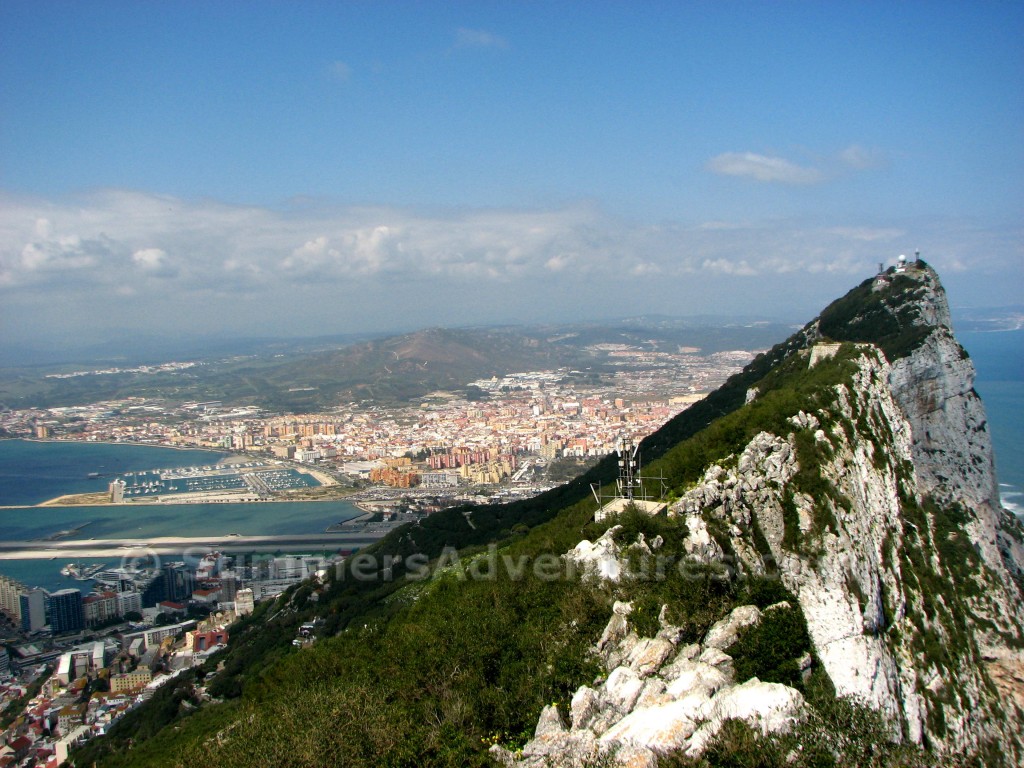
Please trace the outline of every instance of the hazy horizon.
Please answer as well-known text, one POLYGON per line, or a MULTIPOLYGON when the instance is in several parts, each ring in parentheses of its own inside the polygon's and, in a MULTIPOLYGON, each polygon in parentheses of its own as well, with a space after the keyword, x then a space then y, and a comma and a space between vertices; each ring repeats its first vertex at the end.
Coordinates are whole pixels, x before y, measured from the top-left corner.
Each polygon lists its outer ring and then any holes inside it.
POLYGON ((745 315, 805 320, 900 254, 920 254, 939 271, 955 308, 1024 304, 1024 62, 1019 55, 1024 9, 1020 4, 649 3, 637 8, 608 4, 216 4, 193 2, 153 5, 103 0, 87 4, 9 2, 0 7, 0 328, 6 347, 98 342, 130 333, 161 336, 286 337, 400 331, 433 326, 557 323, 634 315, 745 315))

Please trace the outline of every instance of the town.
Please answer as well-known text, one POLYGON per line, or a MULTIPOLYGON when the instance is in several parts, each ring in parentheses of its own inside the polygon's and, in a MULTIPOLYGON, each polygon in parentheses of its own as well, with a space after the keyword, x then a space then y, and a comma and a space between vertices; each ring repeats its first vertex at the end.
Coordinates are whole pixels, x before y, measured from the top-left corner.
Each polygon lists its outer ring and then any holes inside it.
MULTIPOLYGON (((0 575, 0 628, 7 644, 0 646, 0 727, 5 729, 0 765, 61 765, 73 746, 104 732, 120 717, 152 696, 155 690, 191 668, 199 666, 227 644, 231 623, 252 613, 256 603, 307 579, 323 581, 332 560, 313 557, 280 557, 257 560, 232 559, 214 551, 193 562, 150 563, 145 567, 117 568, 92 574, 95 591, 86 597, 75 587, 52 591, 28 587, 0 575)), ((312 627, 304 627, 295 638, 297 647, 313 642, 312 627)))
POLYGON ((404 489, 484 489, 489 493, 514 487, 527 494, 544 488, 549 481, 546 470, 559 458, 579 462, 609 454, 622 439, 638 441, 722 382, 754 356, 750 351, 731 351, 702 355, 697 348, 683 348, 674 353, 654 352, 625 345, 599 345, 616 370, 610 374, 587 373, 566 369, 527 372, 469 382, 462 394, 441 390, 399 405, 369 401, 345 403, 320 414, 270 414, 257 407, 220 401, 182 402, 138 396, 86 404, 0 412, 0 434, 10 437, 146 444, 210 449, 295 462, 347 483, 404 489))
MULTIPOLYGON (((347 497, 369 512, 352 530, 385 532, 392 527, 459 500, 498 501, 540 493, 626 442, 637 442, 718 385, 752 358, 754 352, 738 351, 701 355, 693 348, 675 354, 647 352, 622 345, 604 350, 618 362, 613 375, 595 376, 568 369, 526 372, 470 382, 462 393, 435 392, 405 404, 347 403, 319 414, 280 414, 220 401, 182 402, 139 396, 86 404, 0 412, 0 428, 8 437, 206 448, 233 454, 228 465, 100 480, 88 503, 146 504, 156 495, 174 503, 203 500, 238 501, 347 497)), ((6 729, 0 764, 60 765, 74 745, 105 732, 122 716, 185 670, 204 663, 228 641, 231 624, 303 580, 315 584, 352 549, 315 556, 235 555, 215 551, 181 561, 148 561, 94 573, 69 562, 67 576, 94 580, 92 595, 71 587, 51 592, 0 575, 0 617, 5 645, 0 653, 0 724, 6 729)), ((296 647, 315 642, 314 628, 306 628, 295 637, 296 647)))

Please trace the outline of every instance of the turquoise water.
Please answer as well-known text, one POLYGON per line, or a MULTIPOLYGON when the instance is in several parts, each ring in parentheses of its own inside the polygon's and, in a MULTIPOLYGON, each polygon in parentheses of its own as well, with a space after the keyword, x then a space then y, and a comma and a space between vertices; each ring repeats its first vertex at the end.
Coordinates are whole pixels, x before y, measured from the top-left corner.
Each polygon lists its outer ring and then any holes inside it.
MULTIPOLYGON (((333 524, 358 516, 362 512, 347 501, 321 502, 275 502, 224 504, 133 504, 87 507, 44 507, 0 509, 0 538, 7 540, 27 540, 47 537, 57 532, 84 526, 69 538, 84 539, 91 538, 224 535, 320 533, 333 524)), ((226 455, 221 453, 139 446, 9 440, 0 442, 0 505, 30 505, 65 494, 103 490, 112 477, 125 472, 214 464, 226 455), (98 479, 87 478, 92 471, 109 476, 98 479)), ((92 583, 67 580, 58 573, 67 562, 58 560, 0 561, 0 572, 32 586, 49 588, 78 587, 87 592, 92 583)), ((85 560, 85 564, 102 562, 112 566, 121 564, 110 559, 85 560)))
MULTIPOLYGON (((62 560, 58 558, 53 560, 0 560, 0 573, 16 580, 30 587, 41 587, 52 592, 60 589, 77 588, 84 593, 90 593, 93 583, 90 579, 82 582, 64 577, 60 573, 60 569, 69 563, 67 559, 62 560)), ((121 565, 119 558, 102 558, 98 559, 84 558, 74 562, 86 566, 101 564, 113 568, 121 565)))
POLYGON ((114 477, 125 473, 155 469, 215 464, 229 454, 203 450, 182 450, 160 447, 116 444, 62 442, 41 442, 18 440, 0 440, 0 506, 37 504, 61 495, 103 491, 114 477), (89 478, 90 473, 97 473, 99 478, 89 478))
POLYGON ((997 472, 1003 504, 1019 515, 1024 513, 1024 382, 1008 382, 980 382, 977 388, 984 401, 991 427, 997 472))
MULTIPOLYGON (((117 537, 140 538, 175 535, 189 536, 224 535, 229 533, 260 534, 322 533, 328 526, 356 517, 363 512, 346 501, 324 502, 276 502, 225 504, 140 505, 132 504, 97 507, 51 507, 0 510, 0 534, 6 539, 32 539, 88 522, 89 524, 71 538, 83 539, 117 537)), ((73 587, 90 592, 92 581, 79 582, 62 577, 59 572, 68 561, 66 557, 49 560, 0 560, 0 572, 30 586, 40 586, 50 590, 73 587)), ((117 557, 109 558, 84 558, 80 562, 85 565, 100 563, 113 567, 123 565, 117 557)))
POLYGON ((149 538, 161 536, 194 536, 239 534, 243 535, 321 533, 329 526, 362 514, 352 503, 342 501, 319 502, 283 502, 184 504, 125 504, 91 507, 39 507, 28 509, 0 509, 0 536, 5 540, 26 540, 37 539, 87 523, 83 528, 66 539, 112 538, 149 538))
POLYGON ((970 354, 978 372, 976 388, 985 405, 992 437, 1001 495, 1004 505, 1018 514, 1024 513, 1024 329, 1019 331, 958 334, 958 338, 970 354))
MULTIPOLYGON (((214 504, 143 503, 89 507, 45 507, 30 509, 0 509, 0 539, 21 540, 43 538, 63 530, 85 526, 69 538, 147 537, 177 535, 320 533, 331 524, 355 517, 359 511, 349 502, 277 502, 214 504)), ((111 478, 124 473, 214 464, 228 454, 144 446, 10 440, 0 442, 0 505, 31 505, 66 494, 104 490, 111 478), (99 479, 87 478, 92 471, 105 475, 99 479)))

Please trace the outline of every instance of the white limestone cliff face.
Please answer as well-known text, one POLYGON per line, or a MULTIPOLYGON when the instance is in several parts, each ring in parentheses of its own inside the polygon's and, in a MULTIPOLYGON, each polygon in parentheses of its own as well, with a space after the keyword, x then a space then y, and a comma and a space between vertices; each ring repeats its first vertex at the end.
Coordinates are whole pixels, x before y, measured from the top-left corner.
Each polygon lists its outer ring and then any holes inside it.
POLYGON ((594 648, 607 674, 590 686, 581 686, 572 698, 569 713, 562 713, 552 704, 543 709, 533 738, 516 753, 497 745, 490 749, 495 761, 510 768, 582 768, 596 765, 638 768, 656 768, 660 756, 682 751, 692 756, 701 755, 727 720, 739 719, 764 733, 785 733, 804 716, 803 695, 789 686, 752 679, 736 682, 731 658, 719 648, 732 644, 742 629, 760 621, 761 613, 755 606, 739 606, 709 630, 702 643, 680 644, 681 630, 666 622, 664 610, 659 620, 660 630, 655 637, 640 637, 629 625, 632 604, 617 602, 605 631, 594 648))
MULTIPOLYGON (((762 574, 773 559, 785 586, 797 596, 818 658, 841 696, 850 696, 886 714, 894 736, 952 751, 976 749, 987 738, 1019 740, 1019 720, 1015 710, 991 695, 982 654, 1010 668, 1017 656, 993 634, 991 646, 972 647, 974 616, 945 611, 934 616, 916 575, 909 582, 904 571, 908 551, 923 551, 940 579, 954 580, 950 564, 942 562, 936 530, 922 530, 907 520, 904 496, 934 495, 934 485, 921 480, 916 470, 936 451, 924 452, 890 382, 893 370, 877 350, 864 346, 850 384, 837 386, 832 405, 815 413, 800 412, 789 419, 795 431, 784 437, 761 432, 746 446, 733 467, 711 466, 701 482, 681 497, 668 512, 686 518, 696 549, 706 549, 703 538, 709 519, 724 522, 741 570, 762 574), (822 476, 835 488, 834 497, 813 498, 789 486, 799 467, 794 435, 799 429, 812 434, 822 476), (961 663, 950 669, 924 660, 921 650, 927 641, 958 647, 961 663), (755 520, 770 550, 770 558, 757 551, 748 529, 755 520), (788 523, 800 527, 786 545, 784 510, 788 497, 796 513, 788 523), (944 722, 940 730, 928 725, 940 715, 944 722)), ((1020 598, 991 536, 989 557, 972 577, 982 598, 963 600, 976 615, 1015 636, 1013 617, 1020 614, 1020 598)), ((946 431, 944 461, 955 467, 957 456, 986 451, 986 439, 972 446, 968 432, 958 442, 946 431)), ((972 534, 994 523, 981 516, 964 527, 980 553, 985 545, 972 534)), ((965 473, 964 483, 977 490, 989 486, 983 474, 965 473)), ((946 470, 929 465, 931 483, 946 470)), ((944 502, 964 498, 947 488, 944 502)), ((982 494, 979 510, 991 509, 982 494)), ((901 393, 909 398, 909 381, 901 393)))
POLYGON ((741 571, 764 573, 773 560, 786 587, 798 597, 816 653, 840 696, 851 696, 887 713, 895 725, 904 724, 909 738, 920 742, 922 729, 921 704, 913 689, 911 672, 902 669, 884 633, 905 620, 906 606, 898 565, 884 566, 883 544, 895 548, 903 537, 896 466, 910 458, 911 432, 887 388, 887 365, 875 349, 865 349, 851 387, 837 387, 834 413, 798 413, 789 418, 794 430, 810 432, 821 453, 832 457, 821 464, 821 473, 849 503, 849 510, 829 499, 814 499, 789 487, 799 465, 793 433, 783 436, 759 433, 743 450, 733 468, 709 467, 702 482, 678 499, 668 513, 684 516, 691 531, 702 531, 699 519, 717 519, 726 523, 741 571), (870 422, 888 424, 889 442, 884 446, 865 441, 850 441, 840 422, 855 423, 862 413, 870 422), (790 532, 789 541, 801 543, 796 549, 786 546, 784 510, 788 497, 795 508, 799 532, 790 532), (770 558, 757 550, 748 531, 756 523, 770 548, 770 558), (839 526, 833 531, 824 521, 830 515, 839 526), (884 462, 875 455, 883 450, 887 454, 884 462))
MULTIPOLYGON (((1000 503, 991 442, 984 405, 974 389, 975 371, 973 364, 953 335, 945 292, 933 271, 925 270, 920 277, 922 288, 917 302, 921 308, 920 322, 934 327, 923 344, 908 356, 895 361, 890 370, 889 383, 895 399, 911 426, 913 436, 912 453, 921 492, 947 502, 959 502, 969 508, 974 519, 968 527, 968 533, 986 564, 1008 582, 1011 573, 1024 573, 1024 550, 1020 538, 1006 530, 1016 522, 1000 503)), ((1019 602, 1013 614, 1017 636, 1024 628, 1024 617, 1019 602)))
MULTIPOLYGON (((1024 763, 1024 657, 1018 649, 1024 637, 1024 608, 1020 577, 1024 572, 1024 540, 1019 523, 999 505, 992 450, 983 405, 973 389, 974 367, 952 335, 944 290, 929 267, 916 271, 911 315, 930 332, 910 353, 890 364, 878 348, 859 344, 849 379, 833 388, 828 399, 789 416, 786 429, 759 433, 733 457, 714 465, 668 509, 687 523, 686 556, 701 564, 719 563, 750 574, 778 574, 805 614, 814 654, 840 694, 883 712, 894 739, 923 744, 939 754, 969 752, 996 742, 1009 765, 1024 763), (801 483, 801 461, 812 461, 821 480, 810 493, 801 483)), ((730 659, 725 654, 742 621, 757 622, 756 607, 740 607, 708 632, 700 645, 680 646, 667 625, 656 638, 639 638, 629 630, 627 603, 620 603, 595 649, 610 674, 598 686, 579 689, 567 723, 547 709, 536 737, 519 756, 495 752, 507 765, 589 765, 599 757, 617 765, 655 765, 656 756, 679 749, 698 755, 717 730, 711 713, 733 712, 767 732, 797 721, 803 704, 795 690, 735 679, 730 659), (748 683, 758 704, 749 709, 742 705, 748 683), (572 758, 552 760, 557 742, 572 758), (775 700, 782 720, 771 719, 775 700)), ((568 555, 595 577, 629 589, 624 549, 614 542, 615 530, 595 543, 582 542, 568 555)), ((830 365, 839 348, 800 351, 808 365, 830 365)), ((750 407, 763 393, 751 387, 745 400, 750 407)), ((816 322, 802 332, 810 344, 818 331, 816 322)))
POLYGON ((929 267, 918 275, 921 287, 916 302, 920 310, 918 322, 932 328, 923 344, 909 355, 894 362, 889 375, 890 389, 912 429, 912 454, 920 491, 946 503, 960 504, 969 514, 963 529, 986 567, 980 595, 969 600, 971 611, 979 621, 973 627, 989 676, 996 686, 1019 736, 1024 710, 1024 655, 1018 650, 1024 635, 1024 600, 1021 595, 1024 573, 1024 533, 1018 520, 1000 504, 991 440, 984 405, 974 389, 975 368, 953 334, 947 299, 937 275, 929 267))

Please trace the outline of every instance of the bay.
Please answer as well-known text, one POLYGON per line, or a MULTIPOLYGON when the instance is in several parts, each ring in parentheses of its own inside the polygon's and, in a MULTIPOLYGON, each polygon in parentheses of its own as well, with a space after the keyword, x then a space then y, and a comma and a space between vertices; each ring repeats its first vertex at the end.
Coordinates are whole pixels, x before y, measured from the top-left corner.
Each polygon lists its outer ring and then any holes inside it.
MULTIPOLYGON (((147 538, 160 536, 255 535, 321 533, 330 525, 354 518, 363 512, 348 501, 192 504, 161 503, 63 507, 59 506, 0 508, 0 540, 35 540, 81 526, 69 539, 112 538, 147 538)), ((214 465, 228 454, 209 451, 183 450, 150 446, 49 441, 0 440, 0 505, 31 505, 66 494, 104 490, 110 479, 124 472, 165 468, 214 465), (87 476, 94 471, 104 476, 96 480, 87 476)), ((66 562, 57 560, 0 560, 0 573, 27 584, 52 589, 76 587, 89 592, 91 581, 80 582, 63 578, 59 572, 66 562)), ((83 564, 103 563, 112 567, 122 564, 115 559, 83 559, 83 564)))
POLYGON ((157 446, 57 441, 0 440, 0 506, 15 505, 34 505, 62 495, 104 491, 110 481, 120 474, 153 469, 212 465, 226 457, 227 453, 193 449, 177 449, 157 446), (89 478, 90 473, 98 474, 96 478, 89 478))

